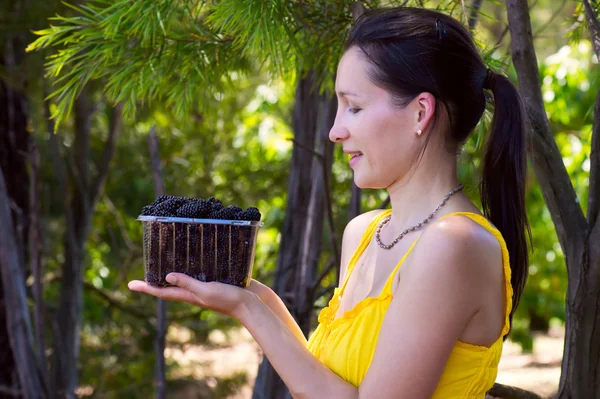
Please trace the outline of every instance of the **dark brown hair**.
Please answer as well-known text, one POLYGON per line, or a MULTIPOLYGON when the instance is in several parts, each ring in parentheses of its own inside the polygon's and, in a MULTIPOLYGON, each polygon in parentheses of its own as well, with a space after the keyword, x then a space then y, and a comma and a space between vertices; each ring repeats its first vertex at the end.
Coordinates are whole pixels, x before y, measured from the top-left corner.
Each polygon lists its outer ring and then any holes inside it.
POLYGON ((456 20, 442 13, 421 8, 399 7, 372 10, 368 11, 357 20, 346 43, 346 50, 357 46, 372 66, 369 77, 374 83, 390 92, 396 105, 405 106, 421 93, 429 92, 436 98, 436 107, 432 127, 437 123, 442 104, 448 114, 449 124, 446 140, 455 151, 464 143, 479 121, 485 109, 486 100, 483 89, 489 90, 493 96, 494 112, 484 158, 480 192, 483 211, 487 218, 500 230, 508 247, 512 275, 511 282, 513 289, 513 307, 510 314, 511 321, 523 291, 528 273, 528 260, 527 235, 530 231, 525 208, 526 150, 524 115, 521 99, 515 86, 504 76, 488 69, 480 56, 469 32, 456 20))

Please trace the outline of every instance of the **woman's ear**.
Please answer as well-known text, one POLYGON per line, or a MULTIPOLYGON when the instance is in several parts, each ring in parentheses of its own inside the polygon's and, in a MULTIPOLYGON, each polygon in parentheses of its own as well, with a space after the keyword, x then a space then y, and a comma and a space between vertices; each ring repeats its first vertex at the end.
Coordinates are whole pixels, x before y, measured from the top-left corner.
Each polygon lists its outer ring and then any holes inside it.
POLYGON ((417 112, 417 119, 416 121, 418 126, 417 128, 427 133, 433 121, 435 113, 436 107, 436 99, 432 94, 427 92, 423 92, 417 96, 413 102, 415 104, 417 112))

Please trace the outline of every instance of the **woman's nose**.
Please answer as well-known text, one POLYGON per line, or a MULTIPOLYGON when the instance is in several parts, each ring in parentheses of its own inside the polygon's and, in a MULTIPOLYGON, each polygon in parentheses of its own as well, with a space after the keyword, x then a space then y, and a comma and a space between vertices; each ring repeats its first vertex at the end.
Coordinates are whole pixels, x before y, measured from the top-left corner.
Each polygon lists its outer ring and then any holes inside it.
POLYGON ((349 131, 345 128, 341 126, 340 126, 336 123, 335 122, 329 133, 329 138, 331 141, 335 143, 340 142, 348 138, 349 136, 349 131))

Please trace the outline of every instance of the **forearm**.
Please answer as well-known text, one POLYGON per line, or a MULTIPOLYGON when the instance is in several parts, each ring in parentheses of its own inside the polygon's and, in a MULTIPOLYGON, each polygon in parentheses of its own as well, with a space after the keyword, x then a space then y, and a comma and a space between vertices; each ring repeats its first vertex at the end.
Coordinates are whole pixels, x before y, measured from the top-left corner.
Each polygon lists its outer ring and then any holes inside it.
POLYGON ((260 346, 267 358, 295 398, 321 398, 326 397, 345 398, 358 398, 358 390, 352 385, 345 381, 317 359, 272 310, 257 297, 256 300, 248 301, 238 319, 248 330, 260 346))
POLYGON ((299 341, 306 345, 307 341, 302 331, 279 296, 269 287, 253 279, 248 289, 256 294, 288 328, 299 341))

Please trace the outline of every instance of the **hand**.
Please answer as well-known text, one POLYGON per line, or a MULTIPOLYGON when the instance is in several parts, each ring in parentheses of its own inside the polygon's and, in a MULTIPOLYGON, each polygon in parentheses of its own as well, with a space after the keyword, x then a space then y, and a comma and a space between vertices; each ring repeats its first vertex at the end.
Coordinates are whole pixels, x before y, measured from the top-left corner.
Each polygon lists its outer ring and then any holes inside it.
POLYGON ((239 320, 246 304, 250 301, 260 299, 255 293, 250 290, 227 284, 216 282, 201 282, 193 278, 181 273, 169 273, 166 277, 166 281, 175 287, 158 287, 150 285, 143 281, 136 280, 128 283, 129 290, 141 292, 166 300, 186 302, 201 307, 213 310, 233 317, 239 320))

